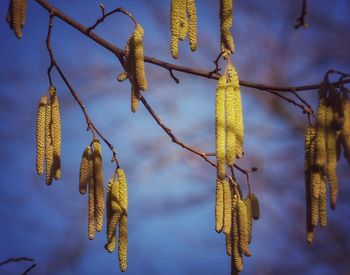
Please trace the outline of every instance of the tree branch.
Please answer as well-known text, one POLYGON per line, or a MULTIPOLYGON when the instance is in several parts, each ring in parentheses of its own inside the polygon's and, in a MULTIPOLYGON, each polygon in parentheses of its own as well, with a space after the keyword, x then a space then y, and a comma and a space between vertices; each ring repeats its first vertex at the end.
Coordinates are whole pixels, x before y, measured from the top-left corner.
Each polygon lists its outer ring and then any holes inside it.
POLYGON ((307 28, 308 26, 308 22, 307 24, 306 18, 308 11, 308 9, 307 0, 302 0, 302 5, 301 14, 297 19, 297 21, 295 25, 294 26, 295 29, 297 29, 301 27, 307 28))

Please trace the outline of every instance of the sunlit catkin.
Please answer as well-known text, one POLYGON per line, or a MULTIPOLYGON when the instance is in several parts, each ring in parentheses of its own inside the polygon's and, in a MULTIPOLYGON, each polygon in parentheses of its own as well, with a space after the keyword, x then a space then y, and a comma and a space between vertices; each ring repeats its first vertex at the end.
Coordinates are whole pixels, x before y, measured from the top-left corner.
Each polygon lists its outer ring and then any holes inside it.
POLYGON ((311 222, 312 226, 316 227, 318 225, 319 217, 319 196, 320 192, 321 178, 322 176, 320 172, 318 171, 312 171, 312 177, 311 194, 311 222))
POLYGON ((323 169, 323 168, 326 163, 326 124, 325 126, 326 120, 326 115, 327 109, 325 95, 325 91, 320 89, 319 94, 319 103, 317 111, 316 122, 316 149, 315 164, 318 168, 323 169))
POLYGON ((95 192, 95 200, 96 230, 101 232, 103 223, 104 199, 104 182, 102 166, 102 150, 101 145, 98 139, 94 139, 92 143, 93 149, 93 156, 92 154, 94 168, 94 172, 95 192))
POLYGON ((197 49, 197 14, 195 0, 187 0, 186 2, 188 18, 188 25, 189 23, 188 30, 188 34, 190 46, 191 50, 194 51, 197 49))
POLYGON ((344 155, 350 166, 350 100, 348 94, 344 92, 343 94, 342 101, 342 110, 344 118, 341 133, 341 138, 344 150, 344 155))
POLYGON ((45 110, 47 102, 47 97, 43 95, 40 100, 38 107, 36 126, 36 170, 38 175, 42 175, 44 171, 45 148, 45 110))
POLYGON ((228 256, 232 256, 232 237, 233 233, 231 231, 229 234, 225 234, 225 241, 226 253, 228 256))
POLYGON ((231 230, 232 220, 232 195, 230 186, 228 181, 226 179, 224 180, 223 181, 223 203, 224 201, 223 210, 223 232, 226 234, 230 234, 231 230))
POLYGON ((252 215, 251 200, 249 195, 244 201, 246 208, 246 213, 248 236, 248 244, 252 243, 251 242, 252 236, 252 215))
POLYGON ((179 18, 180 16, 179 23, 179 40, 183 41, 184 40, 186 39, 188 31, 188 27, 187 12, 187 8, 186 6, 187 2, 186 0, 182 0, 179 12, 179 18))
POLYGON ((135 68, 136 80, 139 88, 144 91, 148 89, 148 83, 146 77, 144 65, 144 52, 142 38, 143 40, 144 31, 141 25, 137 23, 133 36, 134 51, 135 57, 135 68))
POLYGON ((251 193, 250 194, 251 205, 252 211, 252 216, 254 220, 258 220, 260 217, 260 208, 258 199, 255 194, 251 193))
POLYGON ((121 82, 127 79, 127 73, 128 72, 124 71, 122 72, 117 76, 117 80, 120 82, 121 82))
POLYGON ((81 194, 85 194, 87 189, 87 187, 89 180, 89 162, 91 153, 91 149, 88 145, 88 147, 86 147, 82 155, 80 166, 79 177, 79 191, 81 194))
POLYGON ((239 199, 237 203, 238 208, 238 212, 239 232, 239 246, 241 251, 243 255, 247 256, 251 256, 251 253, 248 247, 248 232, 247 215, 247 211, 245 203, 240 199, 239 199))
POLYGON ((119 169, 118 167, 117 172, 119 187, 119 202, 120 206, 122 209, 123 213, 127 214, 128 204, 128 196, 127 183, 124 171, 120 167, 119 169))
POLYGON ((94 163, 92 157, 91 157, 88 162, 89 171, 88 194, 88 236, 91 241, 94 237, 96 228, 95 223, 95 181, 94 172, 94 163))
POLYGON ((321 178, 320 186, 319 205, 319 222, 321 227, 325 227, 327 224, 327 188, 325 176, 321 178))
POLYGON ((128 234, 128 220, 126 215, 122 215, 119 225, 118 248, 118 254, 120 270, 123 272, 125 272, 127 268, 127 254, 128 234))
POLYGON ((217 177, 221 180, 225 179, 226 170, 225 141, 226 143, 225 118, 225 98, 226 80, 226 76, 222 75, 219 79, 217 84, 216 97, 216 111, 215 109, 216 115, 216 146, 217 168, 217 177))
POLYGON ((223 183, 221 180, 217 179, 216 182, 216 194, 215 213, 215 228, 216 232, 220 233, 222 231, 223 227, 223 218, 224 208, 223 189, 223 183))
POLYGON ((232 219, 232 247, 231 266, 232 272, 236 272, 235 273, 239 272, 243 270, 243 261, 241 252, 239 246, 239 229, 238 204, 236 198, 233 202, 232 219))
POLYGON ((174 58, 178 58, 178 46, 180 27, 180 13, 182 2, 182 0, 171 0, 170 20, 171 28, 171 53, 173 57, 174 58))
POLYGON ((25 23, 26 17, 27 4, 27 0, 11 0, 9 6, 8 14, 7 15, 6 19, 9 24, 10 28, 14 31, 17 38, 20 39, 22 38, 22 29, 25 23))
POLYGON ((52 183, 53 177, 53 153, 52 132, 52 126, 51 128, 52 122, 52 108, 51 101, 50 103, 46 105, 45 114, 45 152, 46 172, 46 184, 49 185, 52 183))
POLYGON ((59 106, 59 102, 55 87, 51 86, 49 88, 50 97, 50 101, 52 106, 52 132, 53 154, 53 174, 55 179, 59 179, 61 176, 61 162, 60 158, 61 152, 61 123, 59 106))
POLYGON ((221 50, 224 57, 225 58, 227 58, 229 54, 235 53, 234 52, 234 44, 230 29, 232 25, 232 0, 220 0, 220 18, 221 40, 221 50))

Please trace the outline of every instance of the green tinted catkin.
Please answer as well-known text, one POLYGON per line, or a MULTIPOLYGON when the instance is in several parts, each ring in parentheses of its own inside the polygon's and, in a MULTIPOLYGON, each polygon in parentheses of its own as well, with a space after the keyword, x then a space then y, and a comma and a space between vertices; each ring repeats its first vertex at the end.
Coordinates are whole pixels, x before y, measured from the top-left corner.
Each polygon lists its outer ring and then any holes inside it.
POLYGON ((38 175, 42 175, 44 171, 45 148, 45 110, 47 102, 47 97, 43 95, 40 100, 38 107, 36 126, 36 170, 38 175))
POLYGON ((240 250, 244 256, 251 256, 251 253, 248 247, 248 230, 247 215, 247 211, 245 203, 240 199, 239 199, 237 203, 238 208, 238 212, 239 232, 239 244, 240 250))
POLYGON ((102 166, 102 148, 100 143, 98 139, 94 139, 92 143, 93 149, 93 153, 92 155, 94 170, 95 196, 95 208, 96 230, 101 232, 103 223, 104 199, 104 180, 102 166))
POLYGON ((53 154, 53 175, 56 180, 60 178, 61 176, 61 159, 60 161, 61 155, 61 126, 60 111, 59 102, 56 91, 55 87, 51 86, 49 88, 50 97, 50 101, 52 106, 52 132, 53 154))
POLYGON ((248 237, 248 244, 252 243, 251 242, 252 236, 252 215, 251 200, 249 195, 244 201, 246 208, 247 223, 248 237))
POLYGON ((232 272, 241 272, 243 269, 243 261, 241 252, 239 246, 239 229, 238 204, 236 199, 235 199, 233 204, 232 215, 232 249, 231 264, 231 268, 232 272))
POLYGON ((186 0, 182 0, 182 2, 180 6, 179 15, 179 40, 183 41, 184 40, 186 39, 188 31, 188 27, 187 12, 187 2, 186 0))
POLYGON ((137 84, 140 89, 144 91, 148 89, 148 83, 146 77, 144 65, 144 52, 142 38, 143 40, 144 31, 141 25, 137 23, 133 36, 134 52, 135 56, 134 61, 135 59, 135 71, 137 84))
POLYGON ((233 39, 231 34, 230 29, 232 25, 232 0, 220 0, 220 18, 221 40, 221 51, 225 59, 226 58, 231 54, 234 53, 235 48, 234 45, 233 39))
POLYGON ((80 166, 79 177, 79 191, 81 194, 85 194, 87 189, 87 187, 89 180, 89 163, 91 152, 91 148, 88 146, 87 146, 84 151, 82 155, 80 166))
POLYGON ((215 229, 218 233, 222 232, 223 226, 223 218, 224 208, 223 189, 223 181, 222 181, 218 179, 216 181, 216 192, 215 215, 215 229))
POLYGON ((122 209, 124 214, 127 214, 128 206, 128 196, 127 183, 124 171, 120 167, 119 169, 118 167, 117 172, 119 187, 119 202, 120 206, 122 209))
POLYGON ((195 0, 187 0, 186 2, 188 18, 188 25, 189 23, 188 30, 188 34, 190 46, 191 50, 194 51, 197 49, 197 14, 195 0))
POLYGON ((232 220, 232 195, 230 186, 228 181, 226 179, 224 180, 223 181, 223 199, 224 203, 223 208, 223 232, 226 234, 230 234, 231 230, 232 220))
POLYGON ((236 157, 236 136, 237 124, 236 111, 235 111, 237 96, 235 95, 236 91, 236 86, 233 68, 232 68, 231 64, 227 64, 228 76, 228 81, 226 91, 225 103, 226 123, 226 161, 228 165, 233 165, 236 157))

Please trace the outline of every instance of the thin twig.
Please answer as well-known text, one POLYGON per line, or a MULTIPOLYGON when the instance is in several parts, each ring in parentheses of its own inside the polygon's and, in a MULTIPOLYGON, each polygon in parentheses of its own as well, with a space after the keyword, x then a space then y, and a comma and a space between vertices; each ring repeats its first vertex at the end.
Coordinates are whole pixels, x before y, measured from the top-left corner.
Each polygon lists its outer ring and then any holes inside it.
POLYGON ((0 266, 13 262, 17 262, 24 261, 34 262, 34 259, 25 257, 20 257, 18 258, 10 258, 1 262, 0 261, 0 266))
POLYGON ((302 0, 302 5, 301 14, 297 19, 297 21, 295 25, 294 26, 295 29, 297 29, 301 27, 307 28, 308 26, 308 24, 306 20, 306 17, 308 13, 308 9, 307 0, 302 0))
POLYGON ((37 264, 35 263, 33 264, 25 270, 22 274, 23 275, 25 275, 29 273, 32 269, 36 267, 37 264))

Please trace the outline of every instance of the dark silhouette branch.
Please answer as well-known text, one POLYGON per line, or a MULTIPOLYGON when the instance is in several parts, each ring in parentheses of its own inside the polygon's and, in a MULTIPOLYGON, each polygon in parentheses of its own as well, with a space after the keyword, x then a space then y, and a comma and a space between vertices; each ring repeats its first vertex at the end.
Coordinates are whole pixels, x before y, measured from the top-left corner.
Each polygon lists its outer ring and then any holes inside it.
POLYGON ((297 19, 297 21, 295 25, 294 26, 295 29, 297 29, 301 27, 307 28, 308 26, 308 24, 306 20, 306 17, 308 13, 308 7, 307 0, 302 0, 302 7, 300 16, 297 19))
MULTIPOLYGON (((18 258, 10 258, 1 262, 0 261, 0 266, 2 266, 10 263, 17 262, 25 261, 30 262, 34 262, 34 259, 26 257, 20 257, 18 258)), ((34 263, 26 269, 22 274, 23 275, 25 275, 29 273, 36 265, 36 263, 34 263)))

